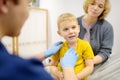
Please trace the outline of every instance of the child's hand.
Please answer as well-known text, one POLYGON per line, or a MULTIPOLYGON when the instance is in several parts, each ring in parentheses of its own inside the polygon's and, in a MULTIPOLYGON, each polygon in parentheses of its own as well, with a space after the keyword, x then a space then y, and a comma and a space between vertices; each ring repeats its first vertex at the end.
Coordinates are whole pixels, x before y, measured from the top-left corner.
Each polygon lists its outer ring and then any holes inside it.
POLYGON ((58 52, 59 50, 62 46, 62 41, 60 41, 52 45, 48 48, 49 49, 44 52, 45 53, 45 57, 48 57, 58 52))
POLYGON ((59 71, 57 67, 55 66, 50 66, 50 71, 55 79, 56 80, 63 80, 63 73, 59 71))
POLYGON ((56 73, 56 79, 59 80, 63 80, 63 73, 59 71, 56 73))

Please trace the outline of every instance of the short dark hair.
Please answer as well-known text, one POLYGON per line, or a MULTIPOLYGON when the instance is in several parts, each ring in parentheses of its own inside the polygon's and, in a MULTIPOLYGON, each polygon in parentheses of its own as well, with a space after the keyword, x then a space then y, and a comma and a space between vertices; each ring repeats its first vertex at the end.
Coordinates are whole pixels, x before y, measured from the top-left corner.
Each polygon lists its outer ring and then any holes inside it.
MULTIPOLYGON (((19 2, 19 0, 11 0, 15 3, 13 4, 18 4, 19 2)), ((32 0, 27 0, 29 4, 32 0)))
POLYGON ((14 0, 12 1, 16 4, 18 4, 18 1, 20 0, 14 0))

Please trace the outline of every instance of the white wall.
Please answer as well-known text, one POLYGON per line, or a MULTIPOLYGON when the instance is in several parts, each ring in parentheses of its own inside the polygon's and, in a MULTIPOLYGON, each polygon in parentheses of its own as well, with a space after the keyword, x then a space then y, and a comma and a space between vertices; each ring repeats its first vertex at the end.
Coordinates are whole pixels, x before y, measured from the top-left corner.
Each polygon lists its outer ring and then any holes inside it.
POLYGON ((81 15, 83 12, 82 5, 80 5, 84 2, 81 0, 40 0, 40 6, 41 8, 45 8, 48 9, 49 17, 49 33, 48 31, 49 35, 49 45, 59 40, 61 40, 61 38, 57 33, 57 17, 62 13, 66 12, 70 12, 76 15, 77 16, 81 15))
POLYGON ((119 55, 120 51, 120 8, 119 10, 120 4, 120 0, 117 0, 113 1, 115 0, 110 0, 111 2, 111 11, 107 18, 108 21, 113 25, 114 33, 114 43, 113 52, 118 53, 119 55))
MULTIPOLYGON (((40 8, 44 8, 48 9, 49 15, 49 33, 48 31, 49 35, 49 45, 50 45, 55 42, 59 40, 61 40, 61 38, 57 33, 57 17, 62 13, 66 12, 70 12, 74 14, 76 16, 80 16, 84 14, 83 7, 82 8, 83 4, 83 1, 85 0, 40 0, 40 8)), ((115 38, 114 43, 114 47, 113 49, 115 53, 116 53, 120 52, 119 50, 120 46, 120 36, 119 38, 120 32, 120 18, 119 14, 120 14, 119 6, 120 0, 110 0, 111 2, 112 8, 110 13, 106 19, 113 25, 115 38)))

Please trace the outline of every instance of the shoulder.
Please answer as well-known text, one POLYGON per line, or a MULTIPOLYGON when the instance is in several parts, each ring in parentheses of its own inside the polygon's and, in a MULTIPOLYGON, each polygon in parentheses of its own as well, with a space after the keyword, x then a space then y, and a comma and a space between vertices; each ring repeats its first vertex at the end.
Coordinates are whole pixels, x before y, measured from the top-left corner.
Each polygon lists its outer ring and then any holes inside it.
POLYGON ((78 53, 83 53, 81 54, 84 55, 85 59, 92 58, 93 58, 94 55, 91 47, 88 41, 83 40, 79 39, 79 44, 77 45, 80 45, 76 48, 78 48, 78 53), (81 51, 82 52, 80 52, 80 51, 81 51))
POLYGON ((100 30, 98 31, 102 33, 107 33, 112 32, 113 34, 113 28, 111 24, 111 22, 110 24, 107 20, 103 19, 104 20, 98 20, 96 24, 96 30, 100 30))
POLYGON ((78 23, 81 22, 83 16, 79 16, 81 17, 77 17, 78 23))
POLYGON ((90 45, 88 41, 80 39, 78 39, 78 45, 81 46, 85 48, 89 46, 90 45))
POLYGON ((18 61, 14 63, 17 63, 13 66, 15 66, 13 70, 14 71, 18 74, 16 75, 17 74, 13 74, 17 76, 20 78, 22 79, 20 80, 24 79, 28 79, 37 80, 41 79, 41 80, 45 79, 52 80, 51 76, 46 72, 41 61, 36 59, 32 59, 26 60, 19 58, 15 60, 18 61))
POLYGON ((83 16, 79 16, 78 18, 77 16, 77 20, 81 20, 83 16))
MULTIPOLYGON (((39 79, 43 80, 44 78, 48 79, 46 78, 51 78, 47 80, 52 80, 52 79, 47 73, 44 69, 44 68, 41 62, 37 60, 33 59, 29 60, 26 60, 16 56, 10 55, 8 56, 7 56, 4 63, 1 63, 2 67, 1 65, 0 74, 4 75, 3 76, 2 79, 7 79, 11 78, 13 80, 39 80, 39 79), (44 75, 48 75, 47 77, 44 75), (8 78, 3 77, 5 76, 8 78)), ((1 80, 1 76, 0 79, 1 80)))
MULTIPOLYGON (((13 56, 13 54, 11 58, 13 59, 11 59, 11 63, 13 63, 15 68, 28 69, 30 70, 30 68, 36 68, 34 67, 38 66, 42 68, 43 68, 43 65, 41 61, 36 59, 24 59, 17 56, 13 56)), ((31 71, 32 71, 32 70, 31 69, 31 71)))
POLYGON ((107 29, 112 28, 111 22, 110 24, 107 20, 103 19, 104 20, 99 20, 98 23, 100 25, 102 25, 100 26, 107 29))

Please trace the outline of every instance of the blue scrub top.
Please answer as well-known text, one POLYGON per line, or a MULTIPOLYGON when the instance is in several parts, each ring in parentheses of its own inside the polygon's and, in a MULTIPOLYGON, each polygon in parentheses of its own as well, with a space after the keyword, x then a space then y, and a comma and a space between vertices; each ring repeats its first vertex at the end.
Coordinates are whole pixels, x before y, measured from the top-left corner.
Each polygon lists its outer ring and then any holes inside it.
POLYGON ((14 55, 10 55, 9 53, 1 42, 0 40, 0 80, 53 80, 53 78, 46 72, 42 63, 42 62, 36 59, 34 59, 26 60, 14 55))

